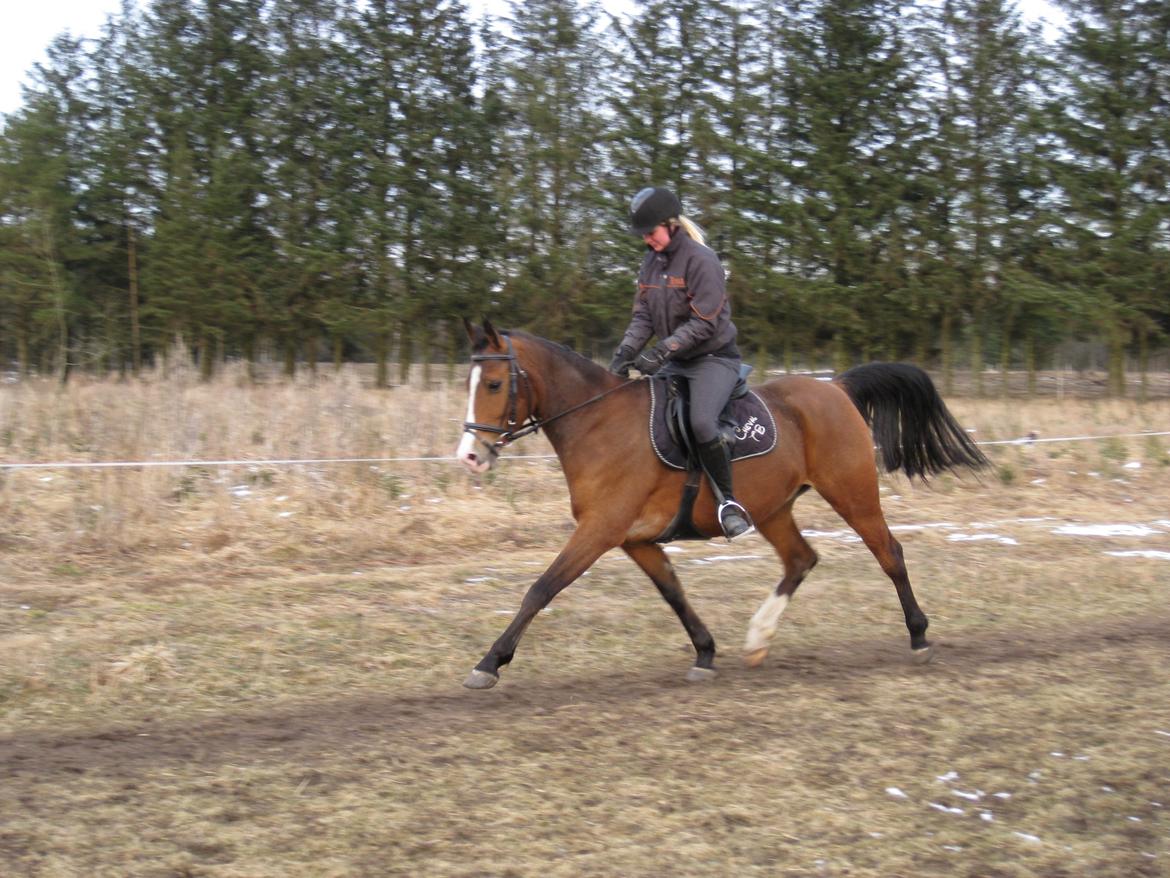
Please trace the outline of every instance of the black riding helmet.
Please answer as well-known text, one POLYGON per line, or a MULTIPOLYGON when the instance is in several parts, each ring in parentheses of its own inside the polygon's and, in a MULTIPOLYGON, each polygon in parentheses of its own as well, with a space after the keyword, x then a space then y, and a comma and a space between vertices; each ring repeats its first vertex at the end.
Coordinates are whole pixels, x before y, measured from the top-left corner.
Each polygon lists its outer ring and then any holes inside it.
POLYGON ((679 216, 682 211, 681 201, 671 190, 658 187, 647 187, 638 192, 632 199, 630 207, 630 232, 640 236, 648 234, 665 221, 679 216))

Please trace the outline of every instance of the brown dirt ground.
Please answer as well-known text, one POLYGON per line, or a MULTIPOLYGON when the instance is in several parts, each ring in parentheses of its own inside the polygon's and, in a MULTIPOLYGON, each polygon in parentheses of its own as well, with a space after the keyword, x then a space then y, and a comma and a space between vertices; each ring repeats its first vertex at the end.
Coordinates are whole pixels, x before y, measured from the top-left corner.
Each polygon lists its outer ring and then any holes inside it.
MULTIPOLYGON (((764 542, 686 544, 674 560, 693 602, 721 645, 717 680, 688 686, 689 646, 677 621, 631 563, 611 552, 537 619, 497 689, 475 694, 458 686, 565 537, 566 503, 537 464, 479 488, 405 485, 432 514, 385 513, 366 543, 328 537, 329 510, 197 537, 205 506, 182 512, 191 547, 112 552, 80 548, 47 557, 21 538, 0 555, 0 876, 723 876, 919 876, 1115 878, 1170 875, 1170 561, 1110 555, 1106 551, 1170 551, 1170 470, 1163 444, 1132 440, 1123 448, 1005 447, 994 451, 995 470, 981 483, 942 479, 930 490, 887 479, 883 500, 891 526, 952 524, 897 531, 938 652, 932 665, 914 666, 894 591, 863 547, 828 536, 811 537, 822 561, 785 615, 764 667, 747 671, 736 655, 747 621, 779 573, 764 542), (1145 524, 1149 536, 1077 537, 1053 532, 1067 524, 1145 524), (949 540, 995 533, 1018 542, 949 540)), ((825 504, 810 495, 796 506, 801 526, 824 532, 843 527, 825 504)), ((259 509, 286 489, 278 476, 249 500, 259 509)))

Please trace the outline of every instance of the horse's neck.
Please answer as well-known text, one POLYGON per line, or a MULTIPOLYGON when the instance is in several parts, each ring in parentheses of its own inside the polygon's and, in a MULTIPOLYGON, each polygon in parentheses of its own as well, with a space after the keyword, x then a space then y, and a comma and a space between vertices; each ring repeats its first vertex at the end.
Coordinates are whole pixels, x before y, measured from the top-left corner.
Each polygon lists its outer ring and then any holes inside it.
POLYGON ((609 399, 616 394, 612 394, 594 403, 588 402, 616 385, 602 369, 586 371, 571 363, 559 360, 550 354, 546 365, 542 366, 540 372, 543 385, 540 403, 540 415, 542 419, 554 418, 543 430, 561 459, 572 452, 573 444, 570 438, 580 435, 584 423, 593 423, 609 399), (556 416, 577 406, 584 406, 562 418, 556 416))

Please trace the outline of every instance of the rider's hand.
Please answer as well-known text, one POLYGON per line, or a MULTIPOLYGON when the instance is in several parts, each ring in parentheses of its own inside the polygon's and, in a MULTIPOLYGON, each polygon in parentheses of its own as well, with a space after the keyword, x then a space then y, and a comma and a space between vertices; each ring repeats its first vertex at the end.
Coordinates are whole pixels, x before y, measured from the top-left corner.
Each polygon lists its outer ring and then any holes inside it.
POLYGON ((655 347, 638 355, 633 366, 644 375, 651 375, 661 369, 670 356, 671 352, 664 342, 659 342, 655 347))
POLYGON ((609 367, 609 371, 624 378, 628 378, 630 370, 634 364, 634 350, 628 346, 623 345, 617 349, 609 367))

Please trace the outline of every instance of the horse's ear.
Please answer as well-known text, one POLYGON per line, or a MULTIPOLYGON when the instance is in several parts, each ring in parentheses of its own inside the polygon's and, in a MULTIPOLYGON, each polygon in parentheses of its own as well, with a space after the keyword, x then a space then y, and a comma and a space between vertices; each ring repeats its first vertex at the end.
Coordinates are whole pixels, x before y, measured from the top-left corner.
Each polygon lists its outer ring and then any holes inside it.
POLYGON ((483 329, 489 341, 496 347, 503 347, 500 337, 497 331, 489 320, 485 318, 483 324, 483 329))

